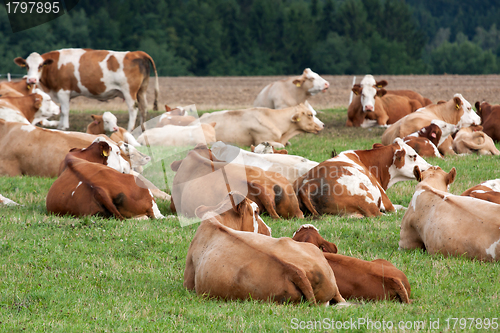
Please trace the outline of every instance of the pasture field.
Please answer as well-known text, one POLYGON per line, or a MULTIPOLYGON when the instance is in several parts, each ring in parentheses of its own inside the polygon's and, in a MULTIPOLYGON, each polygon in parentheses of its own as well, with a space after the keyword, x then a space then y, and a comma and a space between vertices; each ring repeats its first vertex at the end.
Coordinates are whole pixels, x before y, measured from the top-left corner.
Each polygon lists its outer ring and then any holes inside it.
MULTIPOLYGON (((440 255, 431 256, 422 251, 398 251, 399 227, 404 211, 376 218, 357 219, 326 215, 316 219, 272 220, 266 213, 262 217, 272 229, 273 237, 289 237, 303 223, 313 223, 325 238, 337 244, 339 253, 367 260, 382 258, 391 262, 406 274, 411 283, 413 304, 402 304, 391 301, 373 302, 359 302, 349 307, 320 307, 307 304, 281 305, 252 301, 228 302, 201 298, 182 287, 186 253, 198 225, 180 227, 177 218, 158 220, 120 220, 95 217, 78 218, 50 216, 46 213, 45 196, 54 180, 32 177, 0 177, 0 193, 24 206, 0 208, 0 332, 231 332, 290 332, 303 328, 327 331, 342 324, 344 331, 360 332, 401 331, 437 332, 446 331, 497 331, 500 324, 500 264, 480 262, 462 258, 446 258, 440 255)), ((292 139, 289 152, 320 162, 329 158, 333 149, 339 152, 349 149, 367 149, 380 140, 383 129, 345 128, 346 108, 324 109, 319 116, 327 127, 318 135, 299 135, 292 139)), ((500 178, 498 157, 472 156, 428 159, 431 164, 438 165, 447 171, 456 166, 458 174, 449 191, 458 195, 469 187, 487 179, 500 178)), ((408 181, 394 185, 387 192, 393 203, 408 206, 417 181, 408 181)), ((79 130, 88 122, 90 112, 72 113, 72 125, 79 130)), ((165 215, 169 214, 169 202, 159 201, 158 206, 165 215)), ((120 120, 128 118, 124 111, 118 115, 120 120)))

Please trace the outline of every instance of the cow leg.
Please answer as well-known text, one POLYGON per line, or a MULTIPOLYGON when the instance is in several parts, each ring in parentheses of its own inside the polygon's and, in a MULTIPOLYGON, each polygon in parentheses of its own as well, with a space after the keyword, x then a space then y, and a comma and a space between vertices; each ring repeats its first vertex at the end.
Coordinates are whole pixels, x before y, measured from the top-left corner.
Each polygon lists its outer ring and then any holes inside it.
POLYGON ((66 130, 69 129, 69 122, 70 100, 70 91, 69 91, 62 90, 58 91, 55 99, 60 103, 61 110, 59 122, 58 127, 58 129, 62 130, 66 130))
POLYGON ((127 131, 131 132, 134 130, 137 116, 138 109, 135 106, 135 100, 129 95, 131 94, 124 94, 124 98, 126 103, 128 107, 129 115, 129 119, 127 131))
POLYGON ((142 125, 147 119, 147 101, 146 96, 147 84, 145 85, 143 84, 137 95, 137 99, 139 111, 139 118, 140 124, 142 127, 142 125))

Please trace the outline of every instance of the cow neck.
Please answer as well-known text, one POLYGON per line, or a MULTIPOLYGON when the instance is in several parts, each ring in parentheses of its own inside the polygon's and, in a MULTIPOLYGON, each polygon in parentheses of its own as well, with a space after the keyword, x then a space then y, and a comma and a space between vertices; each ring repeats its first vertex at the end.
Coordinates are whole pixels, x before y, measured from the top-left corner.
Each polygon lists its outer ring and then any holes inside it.
POLYGON ((388 146, 369 150, 362 150, 354 151, 358 156, 358 157, 363 164, 377 180, 383 189, 387 190, 390 180, 389 167, 393 164, 394 148, 392 146, 388 146), (373 172, 375 169, 375 173, 373 172))
POLYGON ((291 107, 277 110, 272 110, 269 112, 271 117, 273 118, 273 123, 279 130, 283 134, 279 140, 280 143, 285 144, 289 141, 289 139, 302 132, 295 123, 291 121, 292 116, 297 112, 298 108, 296 107, 291 107))
MULTIPOLYGON (((436 105, 436 107, 442 106, 445 111, 448 110, 452 110, 451 113, 449 112, 440 113, 441 117, 442 120, 448 123, 452 124, 456 124, 460 121, 461 115, 459 115, 458 111, 456 111, 454 100, 452 98, 452 100, 445 103, 436 105)), ((463 108, 463 104, 462 107, 462 112, 465 112, 463 108)))
POLYGON ((493 107, 489 104, 488 103, 487 109, 486 109, 481 106, 481 120, 483 124, 486 121, 493 111, 493 107))
POLYGON ((8 103, 14 106, 19 110, 21 110, 21 112, 26 118, 30 123, 34 120, 35 113, 39 110, 34 107, 34 105, 36 98, 36 94, 32 94, 27 96, 21 97, 13 97, 8 100, 8 103))
MULTIPOLYGON (((224 179, 226 187, 230 200, 232 206, 235 212, 239 211, 238 210, 234 201, 233 194, 230 187, 226 172, 224 167, 221 168, 221 169, 224 179)), ((213 155, 211 149, 208 149, 209 154, 209 158, 211 163, 212 172, 215 172, 215 168, 213 159, 213 155)))

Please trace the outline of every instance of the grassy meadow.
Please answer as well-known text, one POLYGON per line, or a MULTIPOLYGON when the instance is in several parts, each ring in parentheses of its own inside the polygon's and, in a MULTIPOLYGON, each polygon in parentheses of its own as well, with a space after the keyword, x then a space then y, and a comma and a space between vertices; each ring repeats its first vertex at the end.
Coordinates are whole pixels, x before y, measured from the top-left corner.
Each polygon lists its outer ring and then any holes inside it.
MULTIPOLYGON (((355 219, 326 215, 316 219, 273 220, 266 213, 262 217, 272 229, 273 237, 290 237, 301 224, 312 223, 319 229, 324 238, 337 244, 339 253, 367 260, 382 258, 391 262, 406 274, 411 283, 413 304, 402 304, 390 301, 376 302, 360 302, 350 307, 318 307, 307 304, 281 305, 252 301, 228 302, 201 298, 182 287, 186 253, 198 224, 181 228, 176 218, 157 220, 120 220, 96 217, 74 218, 47 215, 45 197, 54 179, 31 177, 0 177, 0 193, 24 206, 0 208, 0 332, 203 332, 256 331, 290 332, 300 328, 324 331, 343 325, 342 331, 418 331, 422 332, 461 331, 494 331, 500 324, 500 302, 500 264, 474 261, 464 258, 446 258, 440 255, 431 256, 421 251, 398 251, 399 227, 404 211, 376 218, 355 219)), ((292 139, 287 151, 319 162, 329 158, 333 149, 339 152, 349 149, 369 149, 381 136, 383 129, 345 128, 346 108, 325 110, 319 116, 325 123, 326 129, 318 135, 299 135, 292 139)), ((449 191, 457 195, 471 186, 488 179, 500 178, 498 170, 499 158, 472 156, 428 159, 431 164, 438 165, 448 172, 454 166, 459 174, 449 191)), ((391 187, 387 193, 392 202, 408 207, 417 181, 406 181, 391 187)), ((77 131, 90 121, 89 112, 72 113, 72 123, 77 131)), ((158 201, 162 214, 169 215, 169 202, 158 201)), ((127 118, 127 113, 117 115, 123 123, 127 118)))

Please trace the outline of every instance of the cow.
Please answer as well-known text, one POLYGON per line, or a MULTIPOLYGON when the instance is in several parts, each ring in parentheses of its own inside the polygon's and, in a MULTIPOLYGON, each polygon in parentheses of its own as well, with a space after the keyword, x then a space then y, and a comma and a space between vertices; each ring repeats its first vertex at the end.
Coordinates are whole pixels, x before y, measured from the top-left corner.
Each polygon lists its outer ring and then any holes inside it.
POLYGON ((0 97, 20 97, 29 95, 34 93, 35 85, 28 85, 25 78, 19 81, 0 82, 0 97))
POLYGON ((436 157, 441 158, 441 155, 437 147, 442 135, 442 132, 439 126, 433 123, 430 124, 430 125, 423 128, 418 131, 407 136, 403 138, 403 141, 415 150, 420 156, 425 157, 436 157))
POLYGON ((64 130, 69 128, 69 106, 70 99, 79 96, 83 96, 103 101, 122 96, 128 106, 129 116, 128 129, 129 133, 134 129, 137 115, 137 110, 134 104, 137 102, 140 118, 140 126, 146 119, 147 106, 146 95, 149 80, 150 62, 155 73, 156 80, 154 110, 158 110, 157 103, 159 91, 158 77, 153 59, 143 51, 127 52, 84 49, 75 48, 52 51, 41 55, 35 52, 31 53, 26 59, 18 57, 13 60, 18 66, 27 68, 27 85, 35 85, 39 86, 61 105, 61 116, 58 128, 64 130))
POLYGON ((234 163, 261 168, 262 170, 276 172, 284 176, 291 184, 300 176, 319 164, 318 162, 312 161, 300 156, 284 154, 258 154, 247 151, 234 146, 228 145, 219 141, 212 145, 211 149, 215 157, 221 161, 234 163))
POLYGON ((493 203, 500 204, 500 179, 492 179, 494 180, 489 180, 481 183, 481 184, 474 186, 468 189, 461 194, 461 196, 467 196, 488 201, 493 203))
MULTIPOLYGON (((9 122, 0 119, 0 175, 13 176, 26 175, 44 177, 57 177, 61 161, 63 161, 67 153, 73 148, 84 148, 89 146, 98 136, 77 132, 66 132, 41 128, 28 124, 9 122)), ((120 172, 128 173, 130 169, 130 165, 122 158, 119 149, 116 145, 111 144, 113 150, 120 162, 120 172)))
POLYGON ((248 299, 282 303, 286 302, 297 303, 303 300, 315 304, 324 304, 345 302, 336 285, 334 274, 320 250, 311 244, 297 242, 289 238, 284 237, 278 239, 256 233, 234 230, 225 226, 213 217, 209 217, 201 222, 191 243, 186 258, 186 265, 184 275, 184 287, 195 292, 200 295, 227 300, 248 299))
POLYGON ((403 249, 423 249, 432 254, 440 253, 445 256, 462 256, 483 261, 496 261, 500 259, 500 222, 498 218, 500 211, 500 205, 486 201, 466 196, 459 196, 448 193, 449 186, 456 179, 456 169, 452 168, 448 174, 439 167, 435 166, 423 172, 418 168, 414 169, 415 176, 419 183, 416 187, 414 195, 401 223, 399 247, 403 249))
POLYGON ((403 303, 411 303, 410 297, 411 289, 409 282, 405 274, 388 261, 383 259, 378 259, 371 261, 367 261, 343 255, 337 254, 337 250, 336 245, 325 240, 314 226, 309 224, 301 226, 294 234, 292 240, 311 243, 323 250, 323 254, 327 260, 335 275, 339 291, 343 297, 347 299, 354 298, 368 300, 373 300, 396 299, 403 303), (325 246, 326 243, 331 249, 325 246))
MULTIPOLYGON (((429 99, 424 97, 418 93, 411 90, 387 90, 387 93, 400 96, 405 96, 411 99, 419 101, 422 106, 426 106, 432 104, 432 101, 429 99)), ((372 75, 366 75, 362 80, 359 85, 355 85, 352 87, 360 87, 362 88, 366 86, 373 87, 378 89, 386 87, 389 83, 385 80, 376 81, 372 75)))
POLYGON ((5 197, 0 194, 0 205, 11 206, 18 206, 19 204, 10 199, 9 199, 5 197))
POLYGON ((51 100, 50 96, 39 89, 35 89, 33 94, 19 97, 0 97, 0 119, 13 122, 20 122, 26 124, 31 124, 35 125, 42 120, 43 124, 57 125, 57 120, 54 124, 45 120, 60 113, 60 108, 51 100))
POLYGON ((65 157, 63 171, 54 182, 48 192, 46 199, 47 212, 59 215, 71 215, 77 217, 85 216, 102 215, 106 217, 114 217, 121 220, 125 218, 164 218, 157 206, 151 191, 135 177, 129 174, 123 174, 103 164, 91 162, 79 157, 86 157, 92 160, 102 157, 106 159, 110 149, 109 144, 97 142, 90 146, 84 151, 77 154, 70 153, 65 157), (95 153, 94 157, 88 156, 95 153))
POLYGON ((148 129, 139 136, 137 140, 141 145, 162 146, 195 146, 200 143, 203 144, 210 144, 216 141, 216 122, 206 124, 204 123, 187 126, 165 125, 166 126, 148 129))
POLYGON ((205 145, 199 145, 188 153, 185 158, 171 163, 171 169, 176 172, 171 189, 172 199, 170 207, 173 212, 189 217, 194 217, 196 208, 201 205, 214 206, 224 199, 228 192, 237 191, 244 194, 251 200, 258 204, 260 211, 267 211, 270 216, 277 219, 281 216, 285 218, 303 218, 303 214, 300 210, 296 196, 291 185, 285 177, 275 172, 265 171, 260 168, 219 161, 205 145))
POLYGON ((359 86, 355 85, 352 89, 359 97, 352 102, 348 109, 348 119, 345 126, 353 126, 358 127, 362 125, 366 118, 372 120, 376 120, 379 126, 384 126, 392 124, 407 115, 422 107, 422 105, 416 100, 411 99, 405 96, 401 96, 390 94, 384 89, 379 89, 369 86, 359 86))
POLYGON ((244 146, 257 145, 265 141, 278 148, 283 148, 291 138, 300 133, 317 133, 323 129, 324 125, 304 103, 299 105, 279 110, 274 110, 266 108, 253 108, 242 110, 229 110, 203 114, 200 120, 203 123, 217 122, 215 128, 217 140, 244 146))
POLYGON ((209 206, 201 205, 195 210, 195 215, 201 219, 214 218, 227 227, 236 230, 258 233, 265 235, 271 236, 271 230, 259 215, 259 209, 257 204, 238 192, 234 191, 229 193, 227 197, 222 202, 215 206, 209 206))
POLYGON ((385 191, 396 182, 414 179, 413 167, 417 165, 424 170, 431 166, 399 137, 392 145, 386 146, 381 145, 371 150, 365 150, 345 151, 330 159, 323 162, 295 181, 294 188, 299 200, 302 210, 307 209, 312 215, 328 214, 356 216, 357 217, 382 215, 382 212, 391 212, 395 210, 385 191))
POLYGON ((264 142, 257 145, 258 146, 251 145, 250 147, 252 152, 259 154, 288 154, 288 151, 285 149, 277 150, 271 145, 267 142, 264 142))
POLYGON ((458 154, 469 154, 476 153, 480 155, 500 155, 500 151, 496 148, 494 143, 492 139, 482 131, 482 126, 468 126, 470 127, 461 128, 456 134, 454 138, 452 146, 454 151, 458 154))
MULTIPOLYGON (((447 123, 457 125, 461 128, 474 124, 480 124, 481 120, 479 116, 475 113, 470 104, 461 94, 455 94, 452 99, 444 103, 429 105, 418 110, 410 114, 399 120, 388 128, 382 135, 382 144, 389 145, 398 137, 402 138, 421 129, 422 128, 431 124, 432 120, 441 120, 447 123)), ((443 155, 453 155, 452 142, 451 136, 437 147, 443 155)))
POLYGON ((263 107, 271 109, 281 109, 290 107, 305 103, 308 97, 313 96, 320 92, 325 92, 329 87, 329 83, 316 73, 309 68, 305 68, 301 76, 298 76, 280 80, 272 83, 263 88, 256 98, 253 104, 256 107, 263 107))
POLYGON ((117 117, 110 112, 104 112, 103 115, 90 115, 93 120, 87 127, 86 133, 97 135, 100 134, 105 134, 110 137, 110 139, 118 143, 118 142, 122 141, 131 145, 137 147, 141 146, 137 141, 133 135, 125 129, 117 125, 117 117))
POLYGON ((483 131, 496 142, 500 142, 500 105, 492 105, 486 102, 480 103, 478 100, 475 104, 476 110, 482 121, 483 131))
POLYGON ((170 115, 166 113, 165 113, 161 115, 156 127, 162 127, 167 125, 186 126, 190 125, 191 124, 196 121, 197 121, 197 118, 190 116, 174 115, 170 115))

